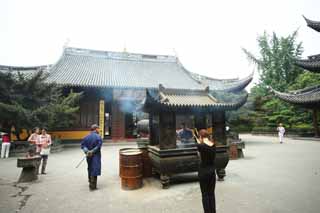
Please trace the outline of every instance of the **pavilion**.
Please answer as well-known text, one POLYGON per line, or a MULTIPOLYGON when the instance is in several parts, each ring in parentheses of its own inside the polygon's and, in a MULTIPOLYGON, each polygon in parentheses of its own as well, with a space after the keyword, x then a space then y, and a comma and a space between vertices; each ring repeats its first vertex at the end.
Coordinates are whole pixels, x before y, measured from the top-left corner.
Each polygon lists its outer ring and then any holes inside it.
MULTIPOLYGON (((293 104, 300 106, 304 108, 311 109, 313 112, 313 124, 315 131, 315 136, 320 137, 320 131, 318 125, 318 117, 317 113, 320 106, 320 83, 319 85, 313 86, 298 90, 287 92, 289 93, 284 93, 273 90, 276 96, 282 100, 287 102, 293 104)), ((320 73, 320 54, 318 55, 314 55, 308 56, 308 59, 296 59, 295 64, 300 67, 311 72, 320 73)), ((304 17, 306 21, 308 26, 318 32, 320 32, 320 22, 310 20, 304 17)))

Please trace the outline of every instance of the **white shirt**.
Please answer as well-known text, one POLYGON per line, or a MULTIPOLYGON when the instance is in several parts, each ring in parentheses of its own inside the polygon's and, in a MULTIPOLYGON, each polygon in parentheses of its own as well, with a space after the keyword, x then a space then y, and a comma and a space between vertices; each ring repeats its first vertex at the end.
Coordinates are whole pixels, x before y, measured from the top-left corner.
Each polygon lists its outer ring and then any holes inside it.
POLYGON ((285 132, 285 128, 283 127, 278 127, 277 129, 280 135, 281 133, 283 135, 285 132))

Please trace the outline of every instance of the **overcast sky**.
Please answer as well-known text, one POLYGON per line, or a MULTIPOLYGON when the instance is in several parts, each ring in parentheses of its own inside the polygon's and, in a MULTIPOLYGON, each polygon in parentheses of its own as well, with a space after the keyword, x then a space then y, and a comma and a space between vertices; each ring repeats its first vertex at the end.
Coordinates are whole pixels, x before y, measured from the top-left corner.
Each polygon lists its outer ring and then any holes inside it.
POLYGON ((147 0, 106 0, 102 1, 94 0, 0 0, 0 65, 31 66, 56 63, 62 53, 64 44, 69 40, 68 46, 93 49, 115 51, 123 51, 124 47, 130 52, 153 54, 177 55, 185 67, 190 71, 216 78, 222 78, 245 77, 255 68, 250 65, 240 47, 245 47, 253 52, 257 52, 257 36, 265 31, 270 33, 274 31, 279 35, 285 36, 299 28, 299 35, 298 40, 303 41, 304 50, 304 56, 320 53, 320 34, 307 27, 302 15, 314 20, 320 20, 320 0, 228 0, 220 1, 210 0, 206 1, 198 0, 161 0, 157 1, 147 0))

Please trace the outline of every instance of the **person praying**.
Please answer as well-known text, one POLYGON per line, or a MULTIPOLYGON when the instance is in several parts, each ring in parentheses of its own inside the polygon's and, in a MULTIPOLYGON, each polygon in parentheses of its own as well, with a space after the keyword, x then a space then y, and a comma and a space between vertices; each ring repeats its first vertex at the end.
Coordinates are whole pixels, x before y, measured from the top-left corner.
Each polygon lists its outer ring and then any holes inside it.
POLYGON ((191 129, 187 128, 186 124, 184 123, 181 124, 181 129, 178 133, 178 139, 180 139, 182 143, 187 142, 191 139, 193 138, 193 134, 191 129))
POLYGON ((215 161, 216 151, 215 142, 212 140, 210 140, 207 130, 201 129, 199 132, 199 138, 196 137, 198 151, 200 154, 200 163, 198 173, 199 180, 202 197, 202 201, 204 213, 216 213, 215 192, 216 179, 215 166, 215 161))

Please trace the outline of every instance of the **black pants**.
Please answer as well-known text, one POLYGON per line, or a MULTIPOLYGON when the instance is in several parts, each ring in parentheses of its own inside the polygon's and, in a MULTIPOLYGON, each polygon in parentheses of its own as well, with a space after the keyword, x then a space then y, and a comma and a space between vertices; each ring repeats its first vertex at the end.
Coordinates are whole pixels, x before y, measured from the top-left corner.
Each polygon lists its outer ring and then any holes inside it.
POLYGON ((92 158, 87 157, 88 171, 88 175, 89 189, 92 190, 97 189, 97 176, 91 176, 90 174, 91 168, 91 164, 92 158))
POLYGON ((202 201, 204 212, 205 213, 216 213, 215 196, 215 190, 216 178, 215 169, 211 167, 210 168, 206 168, 201 167, 199 170, 198 174, 202 196, 202 201))
POLYGON ((45 174, 46 168, 48 157, 48 155, 41 155, 42 162, 41 173, 41 174, 45 174))

